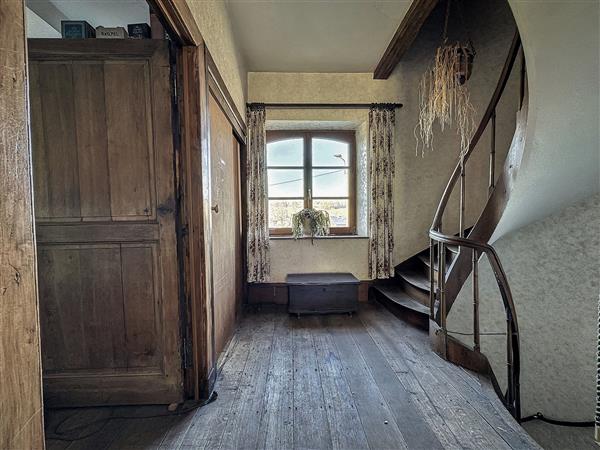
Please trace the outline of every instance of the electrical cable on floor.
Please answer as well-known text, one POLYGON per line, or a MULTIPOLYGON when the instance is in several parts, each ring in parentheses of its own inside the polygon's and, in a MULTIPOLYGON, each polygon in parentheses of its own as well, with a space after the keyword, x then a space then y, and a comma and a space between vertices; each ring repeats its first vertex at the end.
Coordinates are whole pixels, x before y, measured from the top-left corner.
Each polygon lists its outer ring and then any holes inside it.
POLYGON ((595 421, 584 421, 580 422, 576 421, 565 421, 548 418, 544 416, 541 412, 537 412, 536 414, 520 419, 520 423, 523 423, 535 420, 540 420, 550 424, 555 425, 569 427, 591 427, 595 425, 595 421))
POLYGON ((56 440, 70 442, 78 441, 86 439, 102 431, 111 420, 122 419, 145 419, 183 415, 207 405, 216 400, 218 396, 217 392, 213 391, 207 400, 195 403, 190 406, 164 414, 159 414, 140 416, 123 416, 121 415, 113 416, 111 410, 111 415, 105 418, 96 420, 85 424, 63 430, 60 429, 67 421, 80 413, 78 410, 73 414, 68 416, 59 422, 54 428, 53 433, 46 436, 47 440, 56 440), (80 436, 72 437, 66 436, 70 433, 73 433, 79 430, 84 430, 97 423, 101 424, 99 428, 87 434, 80 436))

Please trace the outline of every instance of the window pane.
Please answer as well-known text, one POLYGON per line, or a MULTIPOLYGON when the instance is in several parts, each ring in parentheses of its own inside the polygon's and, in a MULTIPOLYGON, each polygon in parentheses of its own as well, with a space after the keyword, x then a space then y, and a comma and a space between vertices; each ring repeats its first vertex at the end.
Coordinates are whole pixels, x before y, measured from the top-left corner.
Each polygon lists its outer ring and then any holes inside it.
POLYGON ((312 162, 313 166, 349 166, 349 144, 328 139, 312 138, 312 162))
POLYGON ((292 215, 304 208, 304 202, 301 198, 297 200, 269 200, 269 209, 268 213, 269 223, 269 228, 291 228, 292 224, 292 215))
POLYGON ((313 199, 313 207, 318 210, 324 210, 328 212, 330 217, 331 227, 349 227, 349 201, 346 199, 325 200, 313 199))
POLYGON ((313 197, 347 197, 349 190, 349 169, 335 169, 312 169, 312 193, 313 197))
POLYGON ((269 143, 267 145, 267 166, 303 166, 303 138, 296 138, 294 139, 290 139, 269 143))
POLYGON ((268 197, 304 197, 304 190, 303 169, 268 169, 268 197))

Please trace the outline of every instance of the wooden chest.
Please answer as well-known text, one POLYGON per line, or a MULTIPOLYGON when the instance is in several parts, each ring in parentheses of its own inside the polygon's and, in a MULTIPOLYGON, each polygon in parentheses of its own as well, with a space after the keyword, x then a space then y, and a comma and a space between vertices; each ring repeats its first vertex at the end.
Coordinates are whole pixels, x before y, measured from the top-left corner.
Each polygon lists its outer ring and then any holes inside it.
POLYGON ((289 291, 289 312, 297 315, 310 313, 314 314, 335 313, 351 313, 358 310, 358 294, 359 280, 349 273, 310 273, 306 274, 288 274, 286 279, 289 291))

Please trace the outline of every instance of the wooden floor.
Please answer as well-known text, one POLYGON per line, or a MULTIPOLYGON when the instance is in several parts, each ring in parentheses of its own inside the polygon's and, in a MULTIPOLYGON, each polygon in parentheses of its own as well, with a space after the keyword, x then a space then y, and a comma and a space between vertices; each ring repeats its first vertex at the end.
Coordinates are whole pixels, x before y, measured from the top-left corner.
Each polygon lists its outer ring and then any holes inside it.
POLYGON ((47 411, 48 449, 219 448, 322 449, 434 449, 438 448, 501 449, 540 448, 505 410, 488 383, 458 367, 444 361, 430 351, 427 334, 398 319, 379 306, 365 304, 353 318, 345 315, 292 317, 283 312, 248 312, 222 360, 222 367, 217 385, 218 399, 209 405, 184 414, 147 418, 138 417, 169 414, 164 406, 78 409, 47 411), (73 442, 49 439, 56 436, 81 439, 73 442))

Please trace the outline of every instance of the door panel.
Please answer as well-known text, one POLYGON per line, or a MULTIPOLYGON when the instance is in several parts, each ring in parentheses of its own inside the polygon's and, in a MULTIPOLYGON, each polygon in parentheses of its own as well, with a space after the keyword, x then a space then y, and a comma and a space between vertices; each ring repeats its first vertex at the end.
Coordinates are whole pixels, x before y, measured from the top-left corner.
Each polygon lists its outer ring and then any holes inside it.
POLYGON ((212 230, 214 304, 215 338, 217 355, 222 351, 232 335, 241 301, 240 291, 241 269, 241 235, 239 177, 239 145, 234 138, 231 125, 215 99, 211 95, 209 101, 210 125, 212 202, 218 207, 218 212, 213 212, 212 223, 212 230))
POLYGON ((107 219, 111 217, 110 198, 110 189, 108 163, 107 123, 106 116, 104 87, 104 65, 100 63, 80 63, 72 66, 73 72, 73 98, 75 115, 78 119, 75 125, 78 153, 80 212, 83 218, 107 219), (80 122, 86 126, 76 126, 80 122))
POLYGON ((127 55, 98 56, 86 48, 87 42, 60 43, 62 49, 73 46, 67 54, 34 52, 36 60, 30 62, 32 131, 43 361, 46 403, 50 405, 124 404, 131 403, 171 403, 182 399, 182 385, 179 325, 178 264, 176 252, 174 162, 172 142, 168 53, 165 42, 155 41, 155 52, 147 53, 148 44, 133 41, 127 55), (134 48, 144 45, 138 57, 134 48))
POLYGON ((111 198, 111 214, 113 218, 134 220, 152 216, 153 210, 151 205, 152 151, 152 142, 150 118, 149 76, 147 63, 133 63, 129 64, 110 62, 105 65, 105 88, 106 118, 108 138, 108 152, 111 198), (131 108, 123 105, 131 105, 131 108))

